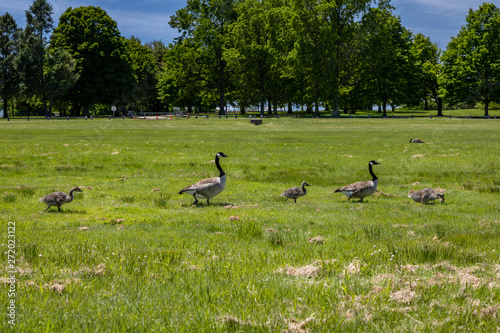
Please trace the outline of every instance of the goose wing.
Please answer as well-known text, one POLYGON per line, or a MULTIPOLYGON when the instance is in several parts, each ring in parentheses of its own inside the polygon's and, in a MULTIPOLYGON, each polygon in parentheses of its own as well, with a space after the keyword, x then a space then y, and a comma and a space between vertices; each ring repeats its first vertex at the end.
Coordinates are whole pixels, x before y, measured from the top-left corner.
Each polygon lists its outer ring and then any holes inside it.
POLYGON ((293 187, 284 191, 281 195, 282 196, 292 197, 296 196, 300 196, 302 193, 301 188, 297 187, 293 187))
POLYGON ((198 192, 199 193, 205 189, 218 184, 220 183, 220 178, 218 177, 212 177, 214 178, 209 178, 201 180, 194 184, 186 187, 179 192, 181 194, 185 192, 194 191, 198 192))
POLYGON ((335 191, 336 192, 353 191, 351 192, 355 193, 363 189, 364 188, 371 186, 373 186, 373 182, 371 181, 362 181, 347 185, 340 188, 335 191))

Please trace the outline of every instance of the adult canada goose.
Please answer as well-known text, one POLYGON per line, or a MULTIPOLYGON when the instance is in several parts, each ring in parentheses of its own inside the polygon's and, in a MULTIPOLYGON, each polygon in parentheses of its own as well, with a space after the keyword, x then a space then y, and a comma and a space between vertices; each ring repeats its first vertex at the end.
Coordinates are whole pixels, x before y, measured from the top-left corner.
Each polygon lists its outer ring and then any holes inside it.
POLYGON ((371 195, 375 192, 378 184, 378 180, 377 176, 373 173, 372 166, 379 164, 381 164, 373 160, 372 159, 369 163, 369 171, 372 177, 372 181, 362 181, 351 184, 340 188, 334 191, 342 193, 348 197, 348 202, 352 198, 360 198, 360 202, 362 202, 364 197, 371 195))
POLYGON ((411 143, 423 143, 425 142, 417 138, 413 138, 415 139, 411 139, 410 142, 411 143))
POLYGON ((311 186, 305 181, 301 182, 301 187, 293 187, 288 189, 284 191, 281 195, 286 197, 286 202, 289 198, 294 199, 295 204, 296 203, 296 199, 303 196, 307 194, 307 190, 306 190, 305 186, 311 186))
POLYGON ((208 178, 202 180, 181 190, 178 194, 188 194, 193 195, 195 200, 194 205, 198 204, 197 198, 207 199, 207 205, 209 204, 209 200, 214 197, 220 193, 224 190, 226 184, 226 180, 227 176, 221 167, 219 163, 219 158, 224 157, 230 157, 219 151, 216 155, 215 162, 218 169, 220 173, 219 177, 208 178))
POLYGON ((51 193, 39 199, 39 201, 45 203, 48 207, 44 210, 46 211, 52 206, 57 206, 58 210, 61 211, 61 206, 64 204, 72 202, 74 198, 74 192, 82 192, 79 187, 73 187, 68 194, 60 191, 51 193))
POLYGON ((431 201, 435 201, 435 200, 439 199, 442 204, 444 201, 444 194, 442 193, 436 192, 434 189, 430 188, 426 188, 416 191, 412 190, 408 193, 408 197, 412 199, 416 202, 418 202, 422 204, 425 204, 431 201))

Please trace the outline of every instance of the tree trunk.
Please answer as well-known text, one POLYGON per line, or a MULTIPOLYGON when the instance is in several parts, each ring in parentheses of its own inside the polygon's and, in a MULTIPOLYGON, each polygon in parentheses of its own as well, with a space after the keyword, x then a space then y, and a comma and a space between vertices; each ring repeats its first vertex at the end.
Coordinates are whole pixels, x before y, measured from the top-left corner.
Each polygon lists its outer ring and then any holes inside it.
POLYGON ((272 112, 272 101, 271 97, 268 97, 268 112, 266 112, 270 115, 274 114, 272 112))
POLYGON ((8 102, 7 98, 4 97, 3 100, 3 109, 4 113, 3 114, 3 118, 8 118, 8 112, 7 108, 8 106, 8 102))
POLYGON ((490 102, 487 98, 484 102, 485 106, 485 112, 484 117, 489 117, 489 104, 490 102))
POLYGON ((426 98, 425 100, 425 105, 424 110, 428 110, 429 108, 428 104, 428 100, 426 98))
POLYGON ((260 104, 260 115, 263 116, 265 111, 265 102, 262 100, 260 104))
POLYGON ((383 117, 386 117, 386 106, 387 106, 385 101, 382 105, 383 115, 383 117))
POLYGON ((437 97, 436 99, 437 107, 438 114, 437 115, 439 116, 443 116, 442 112, 443 106, 443 102, 441 97, 437 97))
POLYGON ((241 106, 240 109, 240 114, 244 115, 245 113, 246 115, 245 106, 241 106))
POLYGON ((287 114, 291 114, 289 115, 293 114, 293 107, 291 101, 290 103, 289 101, 288 106, 287 114))
POLYGON ((278 115, 278 105, 277 101, 274 101, 273 106, 273 113, 274 115, 278 115))
POLYGON ((319 117, 319 104, 318 100, 315 101, 314 112, 316 117, 319 117))

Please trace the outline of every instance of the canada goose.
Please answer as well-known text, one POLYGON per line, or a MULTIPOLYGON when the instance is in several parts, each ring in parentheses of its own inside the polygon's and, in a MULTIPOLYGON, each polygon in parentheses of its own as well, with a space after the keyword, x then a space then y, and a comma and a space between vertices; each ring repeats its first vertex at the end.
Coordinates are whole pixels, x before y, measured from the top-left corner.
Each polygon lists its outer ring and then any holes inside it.
POLYGON ((372 172, 372 165, 381 164, 373 160, 369 161, 369 171, 372 177, 372 181, 362 181, 351 184, 340 188, 334 191, 342 193, 348 197, 348 202, 352 197, 356 198, 360 198, 360 202, 362 202, 364 197, 371 195, 375 192, 378 184, 378 179, 376 175, 372 172))
POLYGON ((288 189, 284 191, 281 195, 286 197, 286 202, 289 198, 294 199, 295 204, 296 203, 296 199, 303 196, 307 194, 307 190, 306 190, 305 186, 311 186, 305 181, 301 182, 301 187, 293 187, 288 189))
POLYGON ((74 198, 73 192, 82 192, 79 187, 73 187, 68 194, 60 191, 51 193, 39 199, 39 201, 45 203, 48 207, 44 210, 46 211, 52 206, 57 206, 59 211, 61 211, 61 206, 64 204, 72 202, 74 198))
POLYGON ((209 199, 214 197, 223 191, 225 187, 226 183, 226 175, 219 163, 219 158, 224 157, 230 157, 219 151, 216 155, 215 162, 218 169, 220 173, 219 177, 207 178, 200 181, 181 190, 179 194, 188 194, 193 195, 195 201, 193 205, 199 204, 197 198, 207 199, 207 206, 209 203, 209 199))
POLYGON ((435 201, 435 200, 439 199, 442 204, 444 201, 444 195, 445 194, 436 192, 434 189, 430 188, 427 188, 416 191, 412 190, 408 193, 408 197, 412 199, 416 202, 418 202, 422 204, 425 204, 431 201, 435 201))
POLYGON ((413 138, 415 139, 411 139, 410 142, 411 143, 423 143, 425 142, 417 138, 413 138))

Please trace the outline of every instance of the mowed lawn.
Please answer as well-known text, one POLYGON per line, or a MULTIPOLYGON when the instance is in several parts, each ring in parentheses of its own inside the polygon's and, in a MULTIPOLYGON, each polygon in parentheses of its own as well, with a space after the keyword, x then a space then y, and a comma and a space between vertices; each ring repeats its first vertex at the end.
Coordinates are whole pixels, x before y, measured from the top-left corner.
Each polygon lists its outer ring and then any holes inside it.
POLYGON ((2 242, 1 303, 6 314, 9 302, 15 301, 15 327, 3 316, 0 331, 91 332, 254 332, 417 331, 440 332, 498 330, 500 301, 500 123, 496 120, 442 119, 264 119, 262 126, 251 125, 247 119, 188 119, 164 120, 112 119, 0 122, 0 215, 2 242), (217 151, 230 156, 219 160, 228 177, 226 189, 207 206, 204 199, 194 208, 192 196, 177 194, 182 188, 204 178, 219 176, 214 161, 217 151), (373 168, 379 179, 378 192, 361 203, 334 192, 338 187, 370 178, 368 163, 372 159, 382 163, 373 168), (53 207, 48 210, 38 199, 52 191, 67 191, 78 185, 84 193, 76 193, 74 201, 62 207, 62 213, 53 207), (445 192, 445 204, 421 205, 406 197, 409 189, 438 188, 445 192), (16 279, 15 296, 9 295, 8 240, 15 238, 16 279), (281 192, 306 180, 310 185, 308 194, 294 202, 280 197, 281 192), (420 138, 424 144, 409 144, 410 138, 420 138), (15 233, 9 232, 8 222, 15 222, 15 233))

